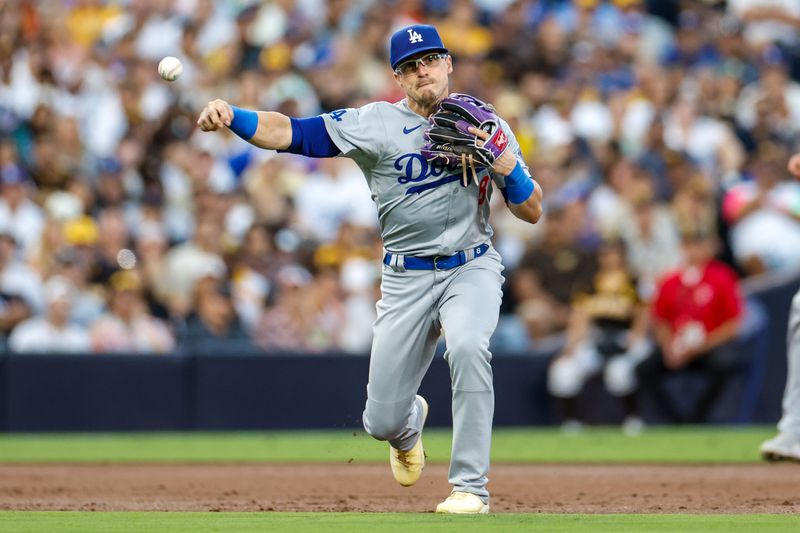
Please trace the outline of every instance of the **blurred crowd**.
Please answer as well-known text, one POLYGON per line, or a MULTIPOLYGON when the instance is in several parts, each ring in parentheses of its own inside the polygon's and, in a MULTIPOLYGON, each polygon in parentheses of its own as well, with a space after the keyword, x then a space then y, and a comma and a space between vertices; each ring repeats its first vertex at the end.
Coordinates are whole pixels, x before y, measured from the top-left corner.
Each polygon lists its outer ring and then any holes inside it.
POLYGON ((418 22, 436 24, 455 61, 450 89, 489 100, 514 129, 532 173, 545 191, 545 217, 534 227, 516 220, 494 194, 495 245, 504 257, 508 285, 495 347, 522 351, 562 338, 577 298, 591 292, 605 244, 618 242, 638 300, 650 302, 663 275, 682 264, 682 236, 716 235, 714 253, 741 277, 784 271, 800 265, 800 186, 787 176, 785 161, 800 145, 800 2, 789 0, 271 0, 30 1, 0 1, 0 336, 7 351, 188 352, 231 350, 368 352, 380 278, 381 245, 374 206, 361 172, 347 159, 316 160, 256 149, 229 132, 203 135, 194 126, 197 114, 209 99, 222 98, 240 106, 305 116, 402 97, 388 65, 388 37, 396 28, 418 22), (184 74, 172 84, 158 78, 156 64, 167 54, 181 58, 184 74))

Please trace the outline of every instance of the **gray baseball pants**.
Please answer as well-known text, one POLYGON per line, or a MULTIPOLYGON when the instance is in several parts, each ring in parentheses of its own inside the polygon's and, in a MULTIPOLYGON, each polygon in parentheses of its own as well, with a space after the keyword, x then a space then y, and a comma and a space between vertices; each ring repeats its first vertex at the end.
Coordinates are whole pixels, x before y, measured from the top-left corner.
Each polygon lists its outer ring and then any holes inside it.
POLYGON ((440 330, 444 332, 447 348, 444 356, 450 367, 452 390, 453 438, 449 478, 453 490, 474 493, 488 502, 487 477, 489 466, 494 397, 489 341, 498 321, 503 279, 499 254, 491 247, 484 255, 454 269, 445 271, 398 271, 384 265, 381 289, 383 298, 378 302, 367 389, 367 401, 362 420, 366 431, 378 440, 387 440, 395 449, 408 450, 417 442, 423 424, 421 407, 414 397, 433 358, 440 330))
POLYGON ((783 415, 778 425, 779 432, 800 438, 800 291, 798 291, 793 298, 790 312, 787 336, 787 381, 783 399, 783 415))

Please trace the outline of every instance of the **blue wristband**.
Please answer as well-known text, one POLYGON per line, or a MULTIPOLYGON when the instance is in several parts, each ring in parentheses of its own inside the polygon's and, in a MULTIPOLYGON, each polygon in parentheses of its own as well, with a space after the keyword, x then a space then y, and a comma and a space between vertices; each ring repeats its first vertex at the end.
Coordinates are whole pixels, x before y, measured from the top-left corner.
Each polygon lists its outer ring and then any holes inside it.
POLYGON ((245 140, 249 140, 255 135, 258 124, 258 116, 257 112, 240 108, 231 105, 233 112, 233 118, 229 127, 234 133, 245 140))
POLYGON ((533 180, 529 177, 522 167, 519 160, 510 174, 505 177, 506 191, 506 197, 509 202, 515 204, 523 204, 531 195, 535 188, 533 180))

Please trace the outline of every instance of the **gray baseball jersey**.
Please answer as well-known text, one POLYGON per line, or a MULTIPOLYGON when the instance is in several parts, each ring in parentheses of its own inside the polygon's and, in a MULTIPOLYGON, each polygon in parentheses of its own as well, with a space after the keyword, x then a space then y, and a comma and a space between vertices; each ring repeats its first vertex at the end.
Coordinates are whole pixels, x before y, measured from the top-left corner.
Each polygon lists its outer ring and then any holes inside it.
MULTIPOLYGON (((423 142, 423 132, 428 125, 427 119, 409 109, 406 100, 395 103, 375 102, 356 109, 343 109, 323 116, 328 134, 344 156, 353 159, 363 171, 377 207, 384 247, 390 252, 421 256, 448 255, 489 241, 492 231, 488 221, 491 189, 488 169, 479 169, 477 185, 472 181, 466 189, 460 185, 462 169, 427 162, 419 152, 423 142)), ((501 121, 503 128, 509 136, 509 149, 516 153, 522 164, 517 141, 507 124, 501 121)), ((499 188, 505 186, 502 176, 492 175, 499 188)))
MULTIPOLYGON (((421 406, 415 395, 435 352, 436 343, 443 330, 447 346, 445 357, 451 369, 453 412, 453 443, 449 480, 456 491, 471 492, 488 502, 487 480, 494 401, 489 340, 497 324, 501 300, 502 268, 499 255, 492 247, 484 254, 452 270, 408 270, 384 266, 371 355, 366 405, 363 416, 365 430, 375 438, 388 441, 396 449, 407 450, 415 445, 423 426, 421 406)), ((323 116, 328 135, 344 156, 353 159, 364 172, 377 208, 384 246, 388 252, 410 256, 451 255, 489 242, 492 234, 488 220, 492 178, 499 187, 504 187, 503 176, 492 176, 485 168, 465 187, 461 185, 462 169, 429 163, 419 154, 428 120, 410 110, 405 100, 394 104, 379 101, 357 109, 342 109, 323 116)), ((519 156, 519 146, 507 124, 503 123, 512 150, 519 156)))

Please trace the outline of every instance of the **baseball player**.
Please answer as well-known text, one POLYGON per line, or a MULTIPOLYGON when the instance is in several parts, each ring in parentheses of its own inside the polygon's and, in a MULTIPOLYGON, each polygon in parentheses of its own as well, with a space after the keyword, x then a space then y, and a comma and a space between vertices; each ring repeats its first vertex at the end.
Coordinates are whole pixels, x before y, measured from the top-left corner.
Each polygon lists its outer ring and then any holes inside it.
MULTIPOLYGON (((770 461, 785 460, 800 461, 800 290, 793 297, 790 312, 787 337, 787 381, 783 399, 783 415, 778 425, 778 435, 762 444, 760 448, 760 453, 765 459, 770 461)), ((800 152, 791 157, 787 168, 796 178, 800 179, 800 152)))
MULTIPOLYGON (((320 157, 344 156, 353 159, 362 169, 377 207, 384 249, 381 295, 377 308, 363 421, 366 431, 376 439, 389 441, 392 473, 401 486, 412 486, 419 478, 425 462, 421 434, 429 408, 425 400, 416 393, 432 359, 441 330, 448 346, 444 356, 450 367, 452 384, 453 441, 449 480, 453 487, 451 495, 436 508, 436 512, 476 514, 490 511, 487 484, 494 399, 489 341, 498 321, 503 278, 501 260, 491 243, 492 230, 488 222, 492 183, 500 189, 512 214, 533 224, 541 217, 542 194, 522 160, 518 144, 506 122, 500 121, 508 146, 489 168, 472 165, 473 180, 463 180, 464 168, 430 162, 422 152, 430 117, 447 95, 452 62, 434 26, 415 25, 399 30, 391 37, 390 60, 395 80, 407 96, 397 103, 375 102, 356 109, 342 109, 311 118, 290 118, 275 112, 255 112, 237 108, 219 99, 207 104, 197 122, 202 131, 214 131, 226 127, 258 147, 320 157)), ((470 126, 471 134, 488 144, 489 134, 470 126)))

